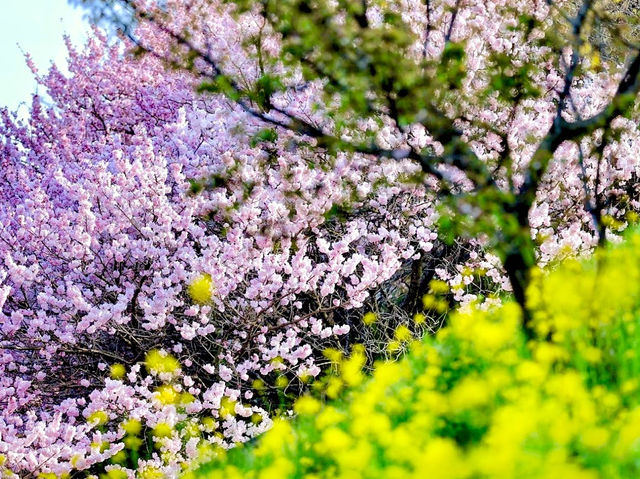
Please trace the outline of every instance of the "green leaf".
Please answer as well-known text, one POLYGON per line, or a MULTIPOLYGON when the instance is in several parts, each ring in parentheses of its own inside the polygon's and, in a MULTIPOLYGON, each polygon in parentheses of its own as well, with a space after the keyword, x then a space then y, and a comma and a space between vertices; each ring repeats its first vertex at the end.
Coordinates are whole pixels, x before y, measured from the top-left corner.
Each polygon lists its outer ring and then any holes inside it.
POLYGON ((268 143, 275 142, 278 138, 278 133, 273 129, 262 129, 252 137, 250 141, 250 145, 252 148, 257 146, 259 144, 265 142, 270 142, 268 143))

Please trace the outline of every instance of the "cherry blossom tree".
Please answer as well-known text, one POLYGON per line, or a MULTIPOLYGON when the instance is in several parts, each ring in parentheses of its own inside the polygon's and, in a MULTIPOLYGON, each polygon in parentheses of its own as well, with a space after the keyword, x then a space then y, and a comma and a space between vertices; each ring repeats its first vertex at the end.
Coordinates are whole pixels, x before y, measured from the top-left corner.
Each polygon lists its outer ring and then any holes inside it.
POLYGON ((462 231, 489 235, 492 250, 500 257, 517 299, 524 309, 528 270, 537 262, 530 215, 546 185, 545 178, 554 157, 571 156, 574 175, 583 186, 571 196, 572 204, 585 203, 580 210, 593 224, 579 229, 595 231, 601 244, 610 221, 602 221, 605 209, 618 201, 601 189, 618 181, 607 168, 619 169, 612 150, 633 140, 618 141, 622 131, 633 133, 621 119, 631 115, 637 90, 637 47, 631 21, 620 22, 630 3, 612 9, 610 2, 586 1, 487 2, 445 1, 290 1, 156 2, 114 0, 97 4, 105 11, 127 12, 119 23, 140 25, 132 37, 140 49, 202 78, 201 89, 226 96, 259 121, 278 131, 292 131, 329 155, 338 152, 378 158, 410 159, 420 166, 435 194, 449 203, 451 215, 469 220, 462 231), (238 29, 230 36, 218 18, 233 18, 238 29), (603 65, 603 53, 615 46, 618 57, 603 65), (311 104, 315 114, 300 111, 300 100, 311 104), (571 144, 578 145, 580 151, 565 155, 571 144))
MULTIPOLYGON (((190 74, 170 72, 154 57, 132 58, 97 31, 83 51, 69 47, 70 76, 53 69, 38 78, 48 98, 34 98, 30 119, 21 122, 5 110, 2 114, 2 144, 0 256, 2 263, 0 454, 10 470, 19 475, 38 472, 61 474, 73 469, 92 469, 122 451, 127 436, 122 421, 139 420, 147 432, 192 421, 208 442, 229 445, 250 438, 269 426, 271 414, 304 387, 328 362, 321 351, 365 340, 385 354, 384 344, 399 323, 408 323, 417 334, 436 323, 413 324, 412 316, 419 308, 417 291, 408 300, 406 280, 414 274, 413 262, 430 254, 431 273, 455 275, 465 261, 479 262, 477 246, 447 247, 437 239, 433 201, 427 191, 398 180, 416 169, 412 163, 384 163, 346 156, 328 159, 291 137, 262 138, 262 124, 223 98, 194 93, 198 81, 190 74), (144 366, 150 350, 172 354, 183 367, 165 378, 144 366), (188 404, 167 403, 163 380, 192 399, 188 404), (369 328, 360 321, 363 311, 374 311, 381 317, 379 328, 369 328), (195 195, 192 178, 211 178, 206 190, 195 195), (333 208, 349 201, 351 211, 333 208)), ((184 434, 168 438, 130 466, 158 468, 171 476, 197 449, 184 434)), ((489 281, 460 288, 459 295, 487 289, 489 281)), ((498 282, 502 280, 495 263, 486 262, 498 282)))

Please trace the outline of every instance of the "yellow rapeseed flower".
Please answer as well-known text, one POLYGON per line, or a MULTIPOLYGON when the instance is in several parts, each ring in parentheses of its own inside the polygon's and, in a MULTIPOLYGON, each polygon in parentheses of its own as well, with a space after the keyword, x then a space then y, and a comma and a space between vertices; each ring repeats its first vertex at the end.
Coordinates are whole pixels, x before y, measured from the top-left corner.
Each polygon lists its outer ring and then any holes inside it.
POLYGON ((313 415, 317 413, 321 408, 321 403, 316 399, 310 396, 306 395, 301 397, 295 402, 294 407, 295 412, 301 415, 313 415))
POLYGON ((219 413, 223 419, 230 415, 233 416, 236 414, 235 409, 237 402, 228 397, 224 396, 221 401, 219 413))
POLYGON ((432 293, 437 294, 445 294, 449 292, 449 286, 445 281, 439 280, 431 280, 429 283, 429 287, 432 293))
POLYGON ((276 387, 280 389, 284 389, 289 385, 289 381, 287 377, 283 375, 279 375, 281 376, 278 376, 275 382, 276 387))
POLYGON ((199 276, 188 285, 188 293, 193 301, 199 304, 206 304, 210 302, 212 298, 213 283, 210 275, 205 273, 199 276))
POLYGON ((409 341, 412 337, 412 334, 408 327, 404 325, 400 325, 395 329, 394 334, 394 336, 396 340, 401 342, 405 342, 409 341))
POLYGON ((123 364, 119 363, 115 363, 110 366, 110 375, 112 379, 116 379, 117 380, 121 379, 125 376, 126 372, 125 366, 123 364))
POLYGON ((134 451, 138 450, 142 446, 143 442, 141 438, 136 436, 126 436, 123 441, 125 445, 126 448, 134 451))
POLYGON ((127 453, 123 450, 119 451, 115 454, 115 455, 111 457, 111 461, 116 464, 122 464, 126 462, 127 458, 127 453))
POLYGON ((173 430, 172 428, 169 424, 165 423, 158 423, 153 429, 153 436, 157 438, 171 437, 173 430))
POLYGON ((167 477, 160 469, 150 466, 145 466, 139 473, 139 479, 164 479, 167 477))
POLYGON ((322 432, 321 440, 315 446, 316 450, 322 454, 331 454, 340 451, 344 451, 349 449, 352 443, 352 439, 351 436, 341 429, 337 427, 329 427, 322 432))
POLYGON ((106 478, 111 479, 128 479, 129 476, 128 476, 127 472, 121 469, 117 469, 113 468, 115 469, 110 469, 106 474, 106 478))
POLYGON ((148 371, 155 373, 176 373, 180 368, 180 362, 171 355, 163 351, 155 349, 148 352, 145 358, 145 365, 148 371))
POLYGON ((165 405, 177 403, 179 396, 179 394, 172 385, 162 385, 157 388, 155 392, 156 397, 160 403, 165 405))
POLYGON ((330 348, 325 348, 323 351, 323 355, 333 363, 335 364, 340 363, 343 357, 343 353, 335 348, 332 348, 328 347, 330 348))
POLYGON ((140 421, 136 419, 130 419, 122 423, 122 427, 124 431, 128 434, 132 435, 136 435, 140 433, 142 428, 142 425, 140 421))
POLYGON ((97 410, 89 415, 87 419, 88 423, 94 423, 99 426, 107 423, 109 419, 108 415, 105 411, 101 410, 97 410))
POLYGON ((209 417, 206 417, 202 418, 201 423, 203 427, 206 432, 212 432, 216 429, 217 425, 217 423, 213 417, 207 416, 209 417))
POLYGON ((376 314, 372 312, 368 312, 363 316, 362 320, 365 325, 370 325, 374 323, 377 319, 377 318, 376 314))

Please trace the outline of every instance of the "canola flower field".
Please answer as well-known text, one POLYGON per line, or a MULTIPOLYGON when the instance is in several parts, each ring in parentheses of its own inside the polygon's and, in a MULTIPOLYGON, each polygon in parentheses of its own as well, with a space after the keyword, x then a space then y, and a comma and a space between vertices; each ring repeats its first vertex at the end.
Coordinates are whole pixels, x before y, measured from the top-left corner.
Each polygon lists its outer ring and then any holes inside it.
POLYGON ((640 234, 634 233, 624 244, 601 251, 588 261, 567 261, 550 273, 536 272, 528 297, 534 312, 534 338, 528 339, 522 328, 519 308, 508 303, 490 312, 477 310, 453 313, 447 326, 435 336, 410 343, 408 354, 397 362, 378 363, 370 379, 359 370, 364 362, 363 349, 356 347, 348 359, 335 358, 338 373, 327 381, 337 399, 327 402, 307 394, 295 403, 296 419, 277 419, 272 429, 253 442, 228 451, 202 450, 200 465, 183 476, 189 479, 211 479, 430 478, 434 479, 481 478, 560 478, 568 479, 631 478, 640 476, 640 234))

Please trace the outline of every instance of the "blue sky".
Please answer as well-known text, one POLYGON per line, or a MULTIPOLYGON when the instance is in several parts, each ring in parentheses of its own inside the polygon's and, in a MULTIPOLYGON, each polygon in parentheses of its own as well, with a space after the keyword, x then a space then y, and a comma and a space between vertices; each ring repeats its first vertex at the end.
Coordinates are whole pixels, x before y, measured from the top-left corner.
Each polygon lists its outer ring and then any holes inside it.
POLYGON ((69 6, 66 0, 2 0, 2 9, 0 17, 0 106, 7 106, 12 110, 17 109, 21 103, 30 103, 31 94, 37 89, 32 74, 25 63, 22 50, 31 54, 40 71, 46 70, 52 61, 62 67, 66 64, 66 48, 62 37, 65 33, 69 34, 74 44, 81 44, 86 38, 88 23, 83 17, 84 11, 69 6))

